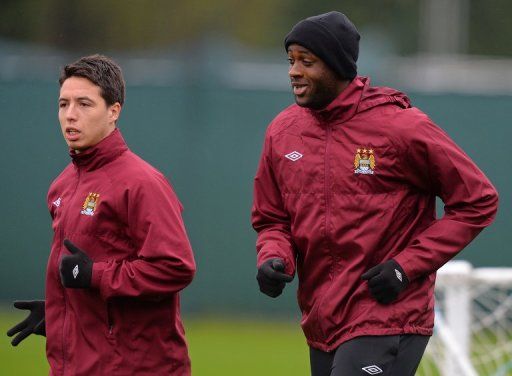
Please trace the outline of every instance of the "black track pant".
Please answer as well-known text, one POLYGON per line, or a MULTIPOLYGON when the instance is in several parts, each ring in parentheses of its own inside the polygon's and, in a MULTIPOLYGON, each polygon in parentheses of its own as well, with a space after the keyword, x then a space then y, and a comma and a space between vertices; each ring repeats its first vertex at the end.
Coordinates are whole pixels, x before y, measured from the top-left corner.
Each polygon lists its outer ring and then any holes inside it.
POLYGON ((358 375, 399 376, 414 376, 430 337, 419 335, 396 335, 394 336, 367 336, 357 337, 342 344, 334 351, 328 353, 310 347, 311 376, 354 376, 358 375))

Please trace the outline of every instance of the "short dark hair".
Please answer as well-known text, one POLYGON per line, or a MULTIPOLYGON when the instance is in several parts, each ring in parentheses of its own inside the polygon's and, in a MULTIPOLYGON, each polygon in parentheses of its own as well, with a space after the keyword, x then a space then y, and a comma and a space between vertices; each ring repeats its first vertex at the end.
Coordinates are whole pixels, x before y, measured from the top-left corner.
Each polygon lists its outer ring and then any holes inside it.
POLYGON ((98 54, 83 57, 72 63, 62 68, 59 83, 61 87, 65 80, 71 77, 82 77, 89 80, 101 88, 101 95, 109 106, 118 102, 123 106, 125 94, 125 84, 121 69, 112 59, 106 56, 98 54))

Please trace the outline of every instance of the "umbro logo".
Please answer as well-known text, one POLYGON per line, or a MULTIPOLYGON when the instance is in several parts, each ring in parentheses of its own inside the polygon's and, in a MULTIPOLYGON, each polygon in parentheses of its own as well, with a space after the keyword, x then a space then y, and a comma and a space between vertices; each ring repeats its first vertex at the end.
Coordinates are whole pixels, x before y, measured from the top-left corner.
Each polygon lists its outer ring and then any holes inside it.
POLYGON ((79 270, 78 265, 75 265, 75 266, 72 271, 73 277, 75 279, 76 279, 79 273, 79 270))
POLYGON ((383 373, 383 370, 379 367, 375 365, 371 365, 369 366, 363 367, 362 370, 371 375, 375 375, 383 373))
POLYGON ((402 274, 401 272, 396 269, 395 268, 395 273, 398 280, 401 282, 403 281, 402 274))
POLYGON ((56 206, 57 207, 59 207, 61 204, 61 197, 58 198, 58 199, 52 202, 52 204, 56 206))
POLYGON ((304 156, 300 153, 296 151, 294 151, 290 153, 285 155, 285 157, 294 162, 298 160, 304 156))

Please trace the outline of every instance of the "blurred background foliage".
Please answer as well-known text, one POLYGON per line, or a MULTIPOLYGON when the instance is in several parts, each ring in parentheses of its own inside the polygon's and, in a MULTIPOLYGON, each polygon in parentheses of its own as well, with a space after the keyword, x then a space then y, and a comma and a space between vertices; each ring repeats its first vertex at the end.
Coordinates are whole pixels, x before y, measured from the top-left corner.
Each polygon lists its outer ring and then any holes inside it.
MULTIPOLYGON (((253 48, 263 49, 280 48, 283 37, 297 20, 326 11, 339 10, 346 12, 359 29, 373 29, 392 40, 396 53, 402 55, 413 54, 421 51, 421 9, 429 5, 429 0, 346 0, 342 2, 333 0, 278 0, 251 0, 247 1, 227 0, 191 0, 187 1, 147 0, 2 0, 0 16, 0 36, 16 40, 42 44, 76 52, 92 49, 105 50, 133 50, 162 47, 178 43, 194 47, 194 42, 212 34, 227 37, 253 48)), ((463 0, 462 5, 469 10, 464 18, 468 31, 468 42, 463 53, 503 56, 512 56, 512 44, 509 40, 512 30, 510 18, 503 15, 512 15, 512 2, 505 0, 463 0)))

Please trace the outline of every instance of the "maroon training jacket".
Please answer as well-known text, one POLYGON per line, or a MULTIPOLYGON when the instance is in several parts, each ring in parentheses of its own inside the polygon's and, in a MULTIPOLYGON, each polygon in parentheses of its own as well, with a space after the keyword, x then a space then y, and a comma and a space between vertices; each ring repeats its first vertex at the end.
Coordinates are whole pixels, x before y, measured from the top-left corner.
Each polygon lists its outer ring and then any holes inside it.
POLYGON ((370 87, 369 78, 357 77, 325 110, 315 111, 292 105, 277 116, 268 128, 254 187, 253 225, 257 233, 258 266, 269 258, 278 257, 285 259, 286 272, 293 275, 297 269, 299 280, 298 300, 302 315, 302 327, 309 345, 324 351, 331 351, 347 340, 362 335, 432 334, 433 319, 435 271, 458 253, 486 226, 491 223, 497 210, 498 198, 495 188, 465 153, 421 111, 412 107, 406 95, 389 88, 370 87), (372 267, 392 258, 400 264, 411 282, 407 289, 391 305, 380 305, 370 295, 366 281, 361 281, 361 275, 372 267), (436 195, 445 203, 445 215, 436 220, 435 206, 436 195))
POLYGON ((48 194, 48 205, 53 221, 54 236, 47 268, 46 291, 46 315, 47 357, 51 368, 50 375, 59 376, 70 375, 161 375, 190 376, 190 365, 179 308, 179 291, 190 283, 195 273, 195 264, 193 255, 181 216, 182 207, 171 187, 163 175, 128 149, 118 129, 94 147, 79 154, 71 153, 72 161, 52 184, 48 194), (94 262, 91 289, 66 289, 61 284, 58 267, 61 257, 68 252, 62 243, 66 237, 88 254, 94 262))

